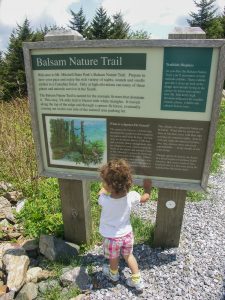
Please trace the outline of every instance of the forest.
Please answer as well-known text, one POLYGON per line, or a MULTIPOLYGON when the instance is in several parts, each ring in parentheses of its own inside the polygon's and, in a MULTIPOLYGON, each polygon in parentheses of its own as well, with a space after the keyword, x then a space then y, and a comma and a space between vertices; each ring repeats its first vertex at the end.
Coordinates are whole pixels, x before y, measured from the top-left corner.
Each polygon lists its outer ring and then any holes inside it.
MULTIPOLYGON (((59 29, 61 28, 55 24, 51 26, 47 26, 33 30, 29 20, 25 19, 23 23, 17 26, 10 35, 8 47, 5 53, 0 52, 0 100, 6 101, 10 101, 16 98, 20 98, 27 97, 27 89, 24 64, 23 51, 22 46, 23 42, 31 41, 32 42, 44 40, 44 37, 50 30, 59 29)), ((151 34, 143 30, 133 31, 131 27, 124 19, 123 15, 119 12, 112 16, 108 16, 107 11, 102 7, 98 8, 92 20, 88 23, 85 13, 81 7, 78 12, 70 11, 71 15, 68 26, 63 29, 72 29, 77 31, 82 34, 85 39, 93 40, 94 39, 151 39, 151 34)), ((192 27, 199 27, 206 32, 206 38, 211 39, 221 39, 225 38, 225 6, 223 13, 218 13, 215 7, 216 3, 216 0, 194 0, 197 12, 189 12, 190 17, 187 21, 188 25, 192 27)))
POLYGON ((85 121, 80 119, 78 128, 74 121, 75 120, 67 120, 60 118, 56 119, 50 119, 50 133, 51 135, 50 140, 50 144, 52 151, 52 159, 55 160, 63 159, 69 161, 74 162, 77 164, 81 163, 87 166, 91 164, 96 165, 101 163, 103 158, 105 147, 103 140, 99 139, 92 140, 88 139, 87 134, 85 130, 85 121))

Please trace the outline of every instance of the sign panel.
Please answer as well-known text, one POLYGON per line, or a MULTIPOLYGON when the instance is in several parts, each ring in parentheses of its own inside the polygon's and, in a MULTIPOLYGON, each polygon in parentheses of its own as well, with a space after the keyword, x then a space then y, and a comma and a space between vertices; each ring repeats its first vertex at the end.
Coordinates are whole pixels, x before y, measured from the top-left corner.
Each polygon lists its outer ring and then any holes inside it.
POLYGON ((126 158, 133 168, 136 179, 149 176, 155 181, 155 186, 162 181, 165 187, 177 185, 182 188, 201 187, 207 153, 209 146, 210 129, 213 118, 213 106, 215 101, 216 85, 222 76, 218 72, 219 59, 225 52, 220 50, 224 43, 201 41, 201 46, 196 42, 185 41, 174 47, 169 39, 157 42, 151 41, 140 44, 129 41, 120 41, 120 47, 111 41, 105 41, 103 47, 100 42, 87 41, 71 42, 66 46, 58 42, 48 43, 48 49, 45 43, 25 43, 24 49, 29 96, 32 104, 33 124, 39 160, 40 172, 44 175, 62 178, 96 178, 99 166, 112 158, 126 158))

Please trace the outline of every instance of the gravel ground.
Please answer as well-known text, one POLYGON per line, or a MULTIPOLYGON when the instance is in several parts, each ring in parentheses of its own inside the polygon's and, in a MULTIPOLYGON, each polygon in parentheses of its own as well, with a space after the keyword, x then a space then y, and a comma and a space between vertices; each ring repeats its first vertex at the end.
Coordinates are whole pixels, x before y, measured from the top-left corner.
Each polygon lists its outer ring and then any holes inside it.
MULTIPOLYGON (((120 266, 120 282, 115 286, 104 277, 102 273, 102 265, 105 261, 102 252, 101 247, 98 246, 86 255, 87 262, 92 263, 94 272, 93 288, 90 295, 90 299, 150 299, 152 300, 161 299, 186 300, 184 299, 203 300, 225 300, 225 210, 225 161, 222 166, 222 170, 214 176, 210 176, 209 181, 210 189, 201 202, 195 203, 186 202, 179 248, 162 249, 158 248, 154 249, 147 245, 135 245, 134 250, 134 254, 136 257, 146 286, 142 294, 137 294, 133 289, 126 286, 125 281, 129 274, 129 269, 121 259, 120 266)), ((150 202, 145 205, 135 208, 136 213, 146 219, 154 219, 156 212, 156 202, 150 202)))

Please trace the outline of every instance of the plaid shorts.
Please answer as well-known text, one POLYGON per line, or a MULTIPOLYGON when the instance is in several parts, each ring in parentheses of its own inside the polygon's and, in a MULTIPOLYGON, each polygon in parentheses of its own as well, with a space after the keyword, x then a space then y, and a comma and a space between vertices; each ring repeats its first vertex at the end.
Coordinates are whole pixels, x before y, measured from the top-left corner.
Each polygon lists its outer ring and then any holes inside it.
POLYGON ((133 251, 133 244, 134 240, 133 236, 133 232, 131 232, 126 235, 121 237, 115 238, 104 238, 103 245, 104 255, 107 259, 111 259, 116 258, 120 256, 120 250, 122 255, 128 255, 132 253, 133 251))

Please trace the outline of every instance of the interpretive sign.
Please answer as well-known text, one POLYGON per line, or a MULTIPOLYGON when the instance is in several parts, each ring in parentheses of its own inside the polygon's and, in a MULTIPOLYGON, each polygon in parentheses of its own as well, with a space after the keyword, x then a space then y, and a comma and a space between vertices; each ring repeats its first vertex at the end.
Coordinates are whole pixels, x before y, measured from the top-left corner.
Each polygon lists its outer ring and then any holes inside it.
POLYGON ((149 175, 153 180, 155 186, 173 187, 185 189, 200 189, 206 187, 213 144, 224 75, 225 40, 167 40, 127 41, 120 41, 81 41, 24 43, 24 51, 28 89, 31 106, 34 133, 37 149, 40 174, 47 176, 80 179, 97 177, 99 166, 112 158, 126 158, 133 168, 136 180, 149 175))

